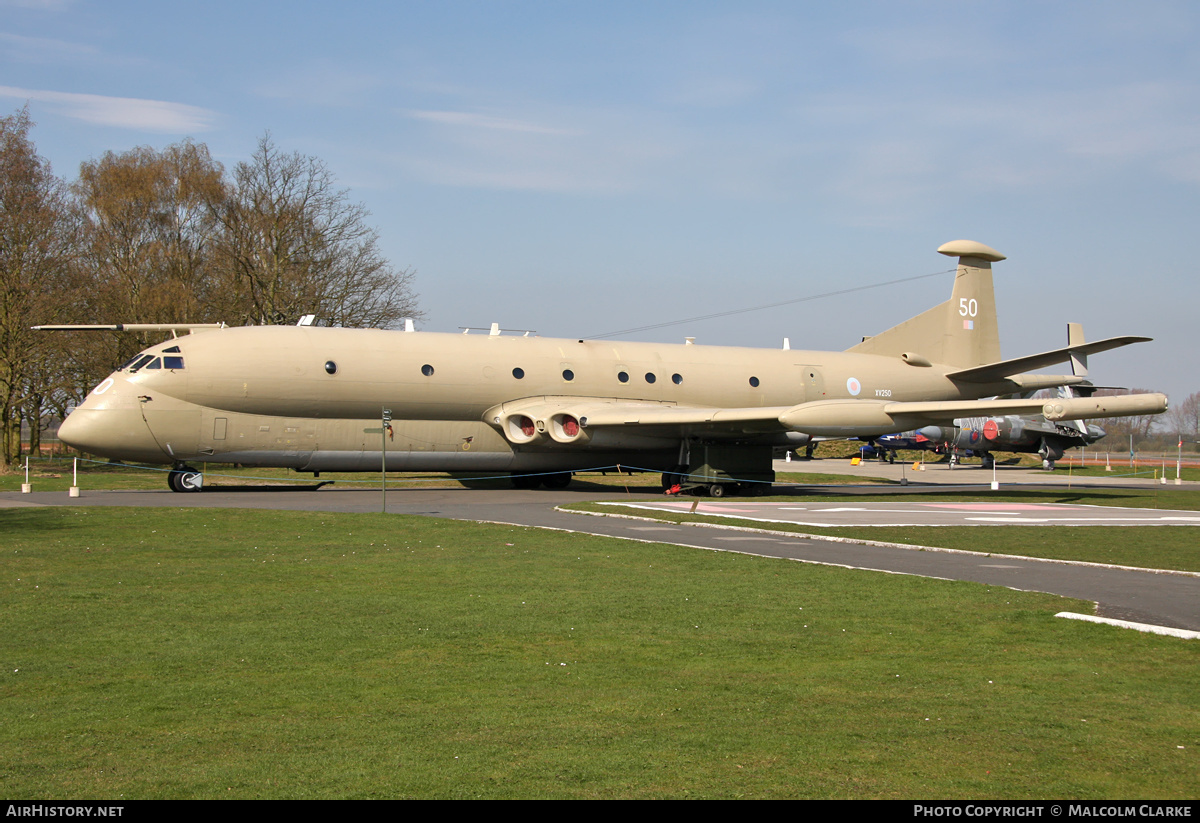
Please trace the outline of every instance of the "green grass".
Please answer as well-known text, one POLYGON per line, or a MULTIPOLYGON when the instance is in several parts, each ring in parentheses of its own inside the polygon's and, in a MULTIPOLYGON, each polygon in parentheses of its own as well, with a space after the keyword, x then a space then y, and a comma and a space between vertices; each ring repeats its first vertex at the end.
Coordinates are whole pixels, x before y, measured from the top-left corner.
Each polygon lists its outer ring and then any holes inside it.
POLYGON ((0 793, 21 798, 264 797, 685 797, 1194 798, 1200 789, 1196 643, 1052 618, 1059 609, 1087 611, 1089 605, 1041 594, 537 530, 381 515, 195 510, 25 508, 0 510, 0 592, 6 628, 0 643, 0 793))

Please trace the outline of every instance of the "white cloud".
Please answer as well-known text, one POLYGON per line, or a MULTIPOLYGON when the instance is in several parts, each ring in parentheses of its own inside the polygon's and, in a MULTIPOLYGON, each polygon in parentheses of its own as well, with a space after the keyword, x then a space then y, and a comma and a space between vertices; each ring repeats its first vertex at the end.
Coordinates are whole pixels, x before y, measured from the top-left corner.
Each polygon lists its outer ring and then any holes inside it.
POLYGON ((560 107, 552 112, 531 116, 508 116, 456 110, 405 110, 404 116, 431 125, 430 134, 412 139, 394 161, 425 180, 453 186, 583 193, 587 194, 625 192, 644 188, 649 178, 653 178, 675 156, 675 141, 664 137, 662 125, 644 114, 600 109, 560 107))
POLYGON ((52 64, 64 61, 77 61, 83 59, 93 59, 100 54, 95 47, 58 39, 26 36, 0 32, 0 42, 4 47, 8 59, 23 62, 52 64))
POLYGON ((577 135, 582 134, 578 130, 558 128, 520 120, 496 117, 479 113, 456 111, 413 110, 407 113, 415 119, 446 125, 488 130, 521 132, 548 135, 577 135))
POLYGON ((71 4, 71 0, 4 0, 0 3, 0 7, 25 8, 45 11, 49 12, 64 11, 71 4))
POLYGON ((210 130, 218 114, 207 109, 174 102, 73 93, 0 86, 0 96, 45 103, 61 115, 99 125, 165 133, 193 133, 210 130))

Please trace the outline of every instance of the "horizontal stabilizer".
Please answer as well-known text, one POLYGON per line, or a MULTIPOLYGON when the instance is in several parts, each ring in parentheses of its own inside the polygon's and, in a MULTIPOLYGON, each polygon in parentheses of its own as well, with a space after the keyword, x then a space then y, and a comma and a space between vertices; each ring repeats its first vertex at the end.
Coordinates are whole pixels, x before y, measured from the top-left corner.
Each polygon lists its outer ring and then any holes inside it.
POLYGON ((955 381, 977 383, 993 383, 1029 371, 1044 368, 1076 358, 1121 347, 1135 343, 1148 342, 1153 338, 1134 336, 1121 336, 1103 340, 979 366, 948 373, 947 377, 955 381))

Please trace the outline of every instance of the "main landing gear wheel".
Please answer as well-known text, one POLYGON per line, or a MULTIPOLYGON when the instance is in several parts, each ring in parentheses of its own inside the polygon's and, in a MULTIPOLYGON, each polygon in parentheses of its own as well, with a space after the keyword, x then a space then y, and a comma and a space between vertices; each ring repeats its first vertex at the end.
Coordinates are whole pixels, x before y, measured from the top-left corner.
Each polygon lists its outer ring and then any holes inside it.
POLYGON ((668 472, 664 472, 661 476, 661 481, 662 489, 665 491, 675 486, 683 483, 688 473, 688 467, 681 465, 677 465, 668 472))
POLYGON ((562 472, 544 475, 541 479, 542 483, 547 489, 562 489, 567 487, 570 483, 572 479, 572 472, 562 472))
POLYGON ((515 488, 520 489, 536 489, 542 484, 542 477, 538 475, 531 475, 515 473, 511 475, 511 480, 515 488))
POLYGON ((173 492, 181 493, 200 492, 203 484, 203 474, 192 467, 185 467, 181 469, 175 469, 169 472, 167 477, 168 485, 173 492))

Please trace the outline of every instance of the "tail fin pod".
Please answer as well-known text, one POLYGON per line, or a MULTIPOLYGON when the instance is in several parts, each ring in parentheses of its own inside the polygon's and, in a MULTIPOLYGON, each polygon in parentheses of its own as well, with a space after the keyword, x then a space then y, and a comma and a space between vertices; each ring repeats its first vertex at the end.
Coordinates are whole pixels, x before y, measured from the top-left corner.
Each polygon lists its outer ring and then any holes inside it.
POLYGON ((1001 360, 991 264, 1006 259, 1004 255, 983 244, 965 239, 943 244, 937 251, 945 255, 960 258, 951 299, 862 342, 847 350, 852 352, 896 356, 907 352, 919 354, 933 362, 965 369, 1001 360))

